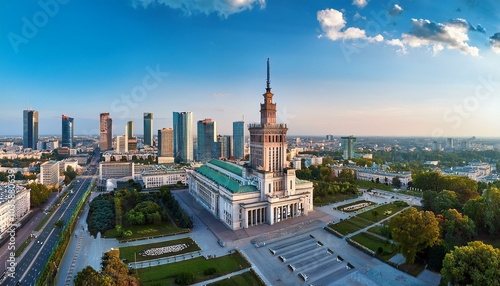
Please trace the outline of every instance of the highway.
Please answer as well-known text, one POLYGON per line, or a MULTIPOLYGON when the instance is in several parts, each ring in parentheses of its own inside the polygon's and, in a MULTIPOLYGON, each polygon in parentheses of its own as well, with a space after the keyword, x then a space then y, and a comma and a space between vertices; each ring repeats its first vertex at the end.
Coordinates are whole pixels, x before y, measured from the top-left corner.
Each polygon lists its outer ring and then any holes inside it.
POLYGON ((52 252, 59 241, 61 232, 68 222, 77 205, 80 200, 91 186, 93 175, 95 173, 99 158, 98 155, 93 157, 89 169, 82 174, 85 176, 78 176, 73 183, 74 188, 62 202, 60 207, 56 210, 36 239, 34 239, 34 243, 24 254, 20 261, 17 261, 17 265, 14 274, 14 278, 8 276, 3 285, 35 285, 52 252), (54 226, 60 219, 65 225, 60 228, 54 226))

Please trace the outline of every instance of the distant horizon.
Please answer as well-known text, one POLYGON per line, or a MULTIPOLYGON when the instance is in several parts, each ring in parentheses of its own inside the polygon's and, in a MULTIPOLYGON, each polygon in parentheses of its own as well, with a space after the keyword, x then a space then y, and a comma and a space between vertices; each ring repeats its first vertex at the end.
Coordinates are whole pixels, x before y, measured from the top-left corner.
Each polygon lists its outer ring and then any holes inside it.
MULTIPOLYGON (((333 137, 338 138, 346 136, 353 136, 357 138, 411 138, 434 139, 445 139, 449 138, 458 139, 470 139, 473 137, 475 137, 475 140, 488 139, 496 139, 500 140, 500 136, 498 137, 476 136, 456 136, 442 137, 418 136, 390 135, 385 136, 383 135, 358 135, 352 134, 338 135, 334 134, 314 135, 306 135, 286 134, 287 138, 293 137, 293 138, 316 137, 320 138, 325 137, 328 135, 332 135, 333 137)), ((13 137, 22 139, 22 135, 0 135, 0 139, 13 137)), ((39 135, 39 139, 45 137, 63 137, 59 134, 51 134, 47 135, 39 135)), ((97 136, 100 134, 93 134, 87 135, 79 134, 75 134, 74 137, 97 136)), ((144 134, 135 135, 136 137, 143 138, 144 134)), ((112 134, 115 139, 115 137, 124 134, 112 134)), ((229 134, 219 133, 221 135, 232 135, 232 133, 229 134)), ((152 134, 156 138, 158 137, 156 133, 152 134)), ((247 133, 245 133, 245 137, 249 137, 247 133)), ((193 137, 196 137, 196 134, 193 134, 193 137)))

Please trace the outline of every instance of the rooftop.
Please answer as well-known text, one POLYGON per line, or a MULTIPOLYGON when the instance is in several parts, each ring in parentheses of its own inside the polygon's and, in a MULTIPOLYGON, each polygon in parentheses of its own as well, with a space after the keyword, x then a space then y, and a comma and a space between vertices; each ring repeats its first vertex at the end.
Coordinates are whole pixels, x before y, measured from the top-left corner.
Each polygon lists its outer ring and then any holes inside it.
MULTIPOLYGON (((252 192, 257 191, 256 187, 251 185, 240 185, 239 183, 228 176, 213 169, 206 165, 204 165, 196 169, 196 171, 209 179, 226 188, 232 193, 241 193, 252 192)), ((225 162, 219 161, 223 163, 225 162)), ((218 166, 222 168, 224 167, 218 166)))
POLYGON ((232 164, 231 163, 215 159, 213 159, 208 162, 209 163, 224 169, 239 176, 242 176, 242 167, 232 164))

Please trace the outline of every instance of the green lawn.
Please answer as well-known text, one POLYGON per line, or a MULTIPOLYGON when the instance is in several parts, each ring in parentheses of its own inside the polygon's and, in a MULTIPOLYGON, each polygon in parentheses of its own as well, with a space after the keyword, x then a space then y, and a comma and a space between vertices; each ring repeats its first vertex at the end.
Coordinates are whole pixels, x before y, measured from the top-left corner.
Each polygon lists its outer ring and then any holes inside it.
POLYGON ((137 258, 137 262, 154 259, 173 256, 181 254, 193 252, 201 250, 199 246, 190 238, 184 238, 180 239, 149 244, 145 244, 134 246, 125 247, 119 248, 120 252, 120 259, 126 259, 127 263, 130 262, 134 262, 137 258), (189 247, 177 252, 166 253, 162 255, 154 256, 144 256, 139 254, 148 249, 169 246, 177 245, 179 244, 185 244, 189 247))
POLYGON ((352 233, 368 226, 372 224, 370 222, 360 218, 356 217, 353 217, 349 219, 335 224, 329 224, 328 226, 333 229, 344 235, 346 235, 352 233))
MULTIPOLYGON (((375 204, 375 203, 370 201, 364 200, 360 200, 350 203, 341 205, 333 209, 336 209, 342 211, 343 208, 358 204, 363 203, 369 203, 370 205, 370 206, 375 204)), ((348 212, 350 211, 345 211, 348 212)), ((359 210, 361 210, 360 208, 359 210)))
POLYGON ((259 278, 256 273, 252 270, 239 275, 232 276, 229 278, 216 282, 207 285, 212 286, 265 286, 265 285, 259 278))
POLYGON ((195 283, 211 279, 250 267, 249 262, 237 252, 232 254, 207 260, 204 257, 200 257, 179 262, 146 268, 138 269, 138 276, 143 286, 152 286, 175 285, 175 278, 179 273, 188 271, 194 275, 195 283), (217 270, 215 274, 206 276, 203 272, 209 268, 214 268, 217 270))
POLYGON ((33 237, 29 236, 31 237, 28 237, 16 251, 15 253, 15 257, 19 257, 29 244, 32 241, 33 237))
POLYGON ((386 226, 375 226, 369 229, 368 228, 368 232, 375 233, 375 234, 389 238, 383 230, 389 228, 386 226))
POLYGON ((373 209, 357 215, 359 217, 369 220, 373 222, 377 222, 407 207, 407 204, 404 202, 396 202, 389 204, 385 204, 373 209))
POLYGON ((322 197, 315 197, 314 203, 313 201, 314 206, 322 206, 339 202, 359 197, 359 195, 351 194, 336 194, 334 195, 329 195, 322 197), (319 200, 318 202, 316 198, 320 199, 319 200))
POLYGON ((374 236, 369 234, 365 232, 363 232, 351 237, 351 239, 378 253, 379 256, 385 260, 389 259, 396 254, 396 251, 392 248, 396 246, 394 246, 387 241, 374 236), (384 253, 380 254, 378 252, 378 247, 382 247, 384 253))
POLYGON ((115 238, 119 240, 134 240, 146 238, 155 237, 165 236, 188 232, 189 229, 180 228, 175 226, 169 221, 164 221, 159 225, 130 225, 124 222, 123 230, 132 230, 132 236, 128 237, 122 237, 118 238, 116 235, 116 230, 114 229, 107 230, 101 237, 108 238, 115 238))
POLYGON ((393 191, 391 185, 386 185, 382 183, 380 183, 378 184, 370 181, 356 180, 356 183, 359 188, 368 189, 378 189, 388 191, 393 191))

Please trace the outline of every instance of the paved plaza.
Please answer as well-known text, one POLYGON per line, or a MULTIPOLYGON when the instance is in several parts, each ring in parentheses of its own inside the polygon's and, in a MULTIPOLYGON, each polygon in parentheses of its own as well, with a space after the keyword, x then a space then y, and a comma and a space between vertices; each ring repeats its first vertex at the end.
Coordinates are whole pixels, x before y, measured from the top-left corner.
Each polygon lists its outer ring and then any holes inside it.
MULTIPOLYGON (((57 285, 70 285, 75 274, 88 265, 100 269, 101 254, 113 248, 171 240, 186 237, 192 238, 203 249, 195 256, 223 256, 237 248, 249 260, 253 268, 263 279, 267 285, 362 285, 370 286, 375 285, 438 285, 439 275, 425 270, 419 279, 404 273, 362 252, 350 245, 346 241, 331 234, 323 229, 328 223, 349 217, 357 213, 345 213, 335 210, 336 206, 364 199, 381 204, 403 199, 413 205, 419 205, 419 200, 405 195, 395 195, 391 193, 380 192, 376 195, 366 192, 361 197, 314 209, 309 215, 288 220, 272 225, 265 224, 235 231, 230 230, 194 200, 186 189, 172 192, 181 205, 193 217, 194 227, 190 233, 167 237, 121 243, 115 239, 95 238, 88 233, 85 220, 89 205, 80 220, 60 268, 57 285)), ((168 258, 155 263, 173 263, 168 258)))

